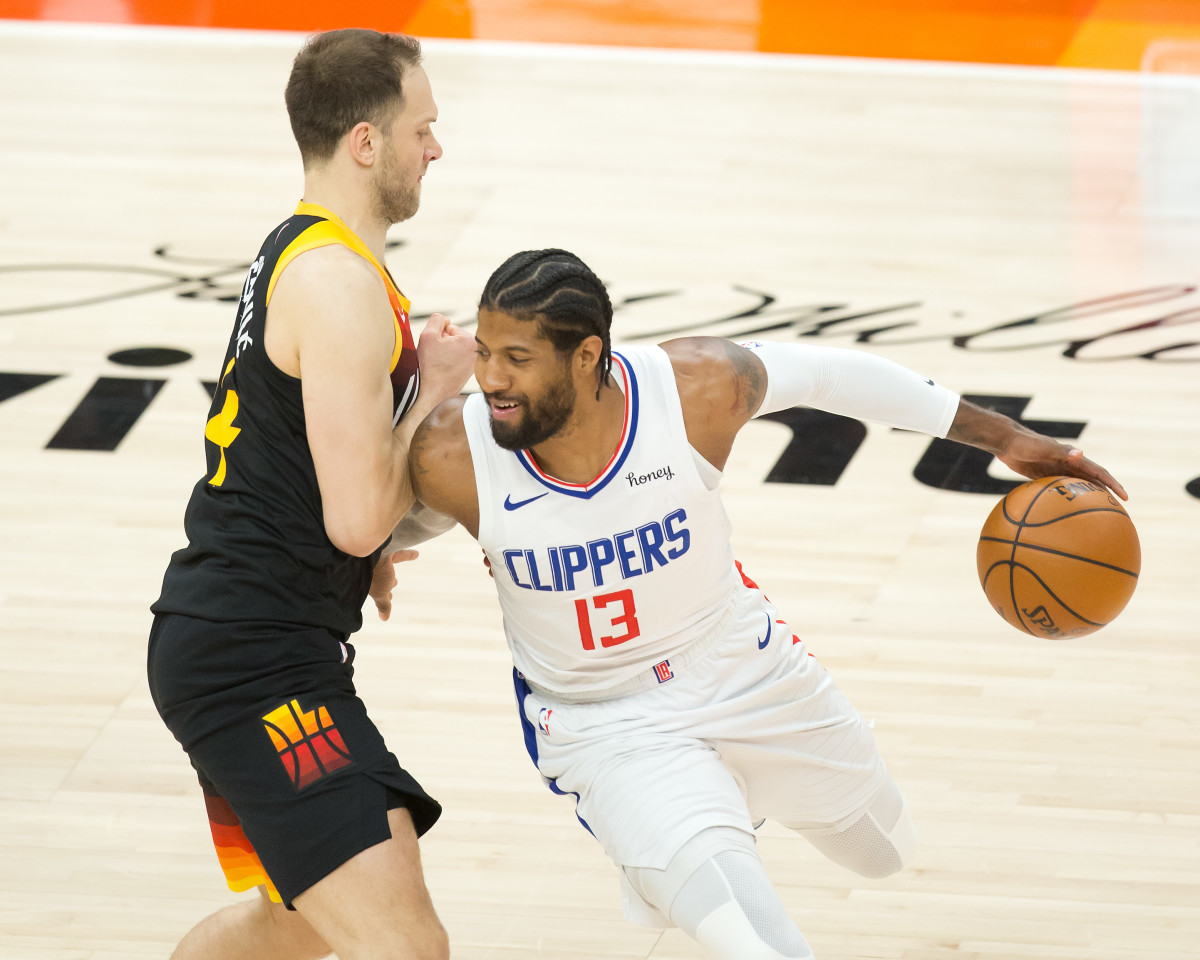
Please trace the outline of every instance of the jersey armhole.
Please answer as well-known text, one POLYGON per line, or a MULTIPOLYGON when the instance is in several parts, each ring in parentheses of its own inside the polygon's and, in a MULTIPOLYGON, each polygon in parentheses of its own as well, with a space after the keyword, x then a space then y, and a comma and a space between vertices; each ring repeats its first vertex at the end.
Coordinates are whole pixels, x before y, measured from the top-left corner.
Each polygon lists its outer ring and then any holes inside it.
POLYGON ((646 351, 647 360, 654 366, 662 392, 672 434, 681 438, 681 446, 685 448, 695 470, 694 479, 702 489, 710 493, 716 490, 723 473, 694 448, 687 437, 687 431, 673 365, 668 354, 660 346, 654 345, 646 351))
POLYGON ((470 469, 474 472, 478 514, 478 526, 475 539, 481 544, 491 541, 494 522, 492 508, 491 483, 491 472, 489 468, 486 438, 481 435, 482 426, 479 408, 483 401, 482 394, 470 394, 464 403, 462 409, 463 421, 472 462, 470 469))
POLYGON ((701 481, 709 491, 714 491, 718 488, 723 472, 710 462, 689 442, 687 445, 694 465, 701 481))

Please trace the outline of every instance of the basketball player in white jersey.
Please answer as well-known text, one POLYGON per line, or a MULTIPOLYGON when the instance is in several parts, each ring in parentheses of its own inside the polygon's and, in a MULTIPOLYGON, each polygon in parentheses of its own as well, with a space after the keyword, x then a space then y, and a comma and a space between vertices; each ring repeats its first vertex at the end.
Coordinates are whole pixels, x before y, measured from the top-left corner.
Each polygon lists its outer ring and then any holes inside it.
POLYGON ((418 499, 461 523, 484 547, 501 603, 527 749, 551 789, 577 797, 576 813, 620 868, 627 918, 653 925, 676 924, 721 960, 770 960, 813 956, 776 895, 755 851, 754 826, 767 817, 803 833, 823 854, 866 877, 885 877, 910 862, 918 842, 907 809, 862 719, 732 556, 729 522, 716 489, 736 433, 752 417, 801 404, 966 442, 986 449, 1025 477, 1072 474, 1124 492, 1110 475, 1075 450, 976 406, 901 366, 858 351, 778 343, 736 344, 700 337, 609 351, 610 302, 602 284, 579 259, 559 249, 518 253, 494 272, 480 300, 475 374, 483 394, 446 401, 418 428, 409 456, 418 499))

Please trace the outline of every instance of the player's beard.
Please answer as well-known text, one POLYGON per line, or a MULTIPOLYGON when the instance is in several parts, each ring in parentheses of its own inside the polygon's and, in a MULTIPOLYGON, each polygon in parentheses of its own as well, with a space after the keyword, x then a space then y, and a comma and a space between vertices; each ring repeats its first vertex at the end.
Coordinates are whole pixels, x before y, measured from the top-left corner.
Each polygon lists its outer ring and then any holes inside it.
POLYGON ((377 218, 390 225, 405 221, 413 217, 419 208, 420 198, 420 180, 407 184, 392 153, 385 149, 375 185, 375 202, 377 218))
POLYGON ((549 386, 541 399, 535 403, 527 397, 506 397, 501 399, 519 400, 522 405, 522 416, 517 424, 509 424, 491 419, 491 427, 494 440, 502 448, 514 451, 533 447, 551 438, 565 426, 574 411, 575 401, 575 390, 569 366, 564 365, 563 377, 549 386))

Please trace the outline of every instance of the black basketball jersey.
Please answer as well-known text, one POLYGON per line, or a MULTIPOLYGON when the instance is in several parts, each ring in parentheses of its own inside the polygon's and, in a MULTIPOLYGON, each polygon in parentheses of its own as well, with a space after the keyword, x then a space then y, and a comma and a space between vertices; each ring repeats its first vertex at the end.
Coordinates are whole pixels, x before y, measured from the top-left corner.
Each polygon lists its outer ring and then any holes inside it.
POLYGON ((409 301, 400 293, 387 270, 351 230, 326 208, 301 202, 294 215, 270 234, 249 270, 204 433, 208 473, 195 486, 184 516, 188 545, 171 557, 159 599, 151 606, 154 613, 179 613, 216 621, 267 620, 321 626, 346 635, 358 629, 375 562, 383 545, 369 557, 359 558, 338 550, 326 535, 319 487, 307 439, 300 380, 283 373, 267 356, 264 343, 265 317, 276 279, 293 257, 319 246, 341 243, 372 262, 385 282, 393 312, 395 343, 390 365, 393 394, 393 427, 415 401, 419 386, 417 355, 409 324, 409 301))

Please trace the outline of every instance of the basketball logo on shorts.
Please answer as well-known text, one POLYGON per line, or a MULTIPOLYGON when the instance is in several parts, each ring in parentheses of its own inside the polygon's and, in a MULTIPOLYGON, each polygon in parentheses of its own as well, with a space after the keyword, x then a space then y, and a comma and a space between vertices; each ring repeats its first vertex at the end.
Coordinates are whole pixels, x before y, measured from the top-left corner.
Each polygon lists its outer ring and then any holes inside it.
POLYGON ((298 700, 294 699, 263 716, 265 728, 278 752, 281 762, 297 790, 301 790, 325 775, 350 764, 354 761, 324 705, 308 712, 301 709, 298 700))

